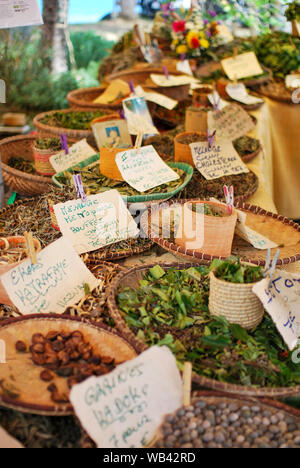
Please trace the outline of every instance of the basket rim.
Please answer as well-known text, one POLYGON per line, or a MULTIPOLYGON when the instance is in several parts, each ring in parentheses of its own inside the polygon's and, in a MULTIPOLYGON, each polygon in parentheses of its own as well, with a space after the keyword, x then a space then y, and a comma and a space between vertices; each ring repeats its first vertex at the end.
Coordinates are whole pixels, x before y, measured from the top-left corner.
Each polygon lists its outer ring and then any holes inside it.
MULTIPOLYGON (((138 351, 130 341, 118 331, 102 323, 79 317, 75 317, 61 314, 31 314, 9 319, 0 322, 0 330, 3 328, 12 326, 18 323, 29 321, 41 320, 57 322, 58 321, 68 321, 80 323, 92 328, 104 331, 109 334, 116 336, 123 341, 138 355, 138 351)), ((51 416, 66 416, 74 413, 71 403, 64 404, 59 406, 57 404, 49 405, 41 405, 33 403, 32 404, 25 402, 15 402, 17 401, 8 397, 3 398, 3 395, 0 394, 0 401, 3 406, 27 413, 30 412, 36 414, 51 416)))
MULTIPOLYGON (((110 83, 115 80, 125 75, 132 74, 140 75, 146 73, 150 74, 154 74, 158 73, 160 74, 164 74, 163 67, 159 68, 155 67, 151 68, 150 66, 150 68, 140 69, 128 68, 130 69, 122 70, 121 72, 117 72, 109 75, 106 77, 106 81, 110 83)), ((180 75, 186 76, 190 76, 186 74, 175 70, 170 73, 176 76, 182 76, 180 75)))
MULTIPOLYGON (((226 257, 221 257, 213 256, 201 253, 194 250, 186 249, 166 240, 162 238, 149 235, 148 222, 147 224, 149 214, 155 213, 161 209, 161 205, 157 204, 153 204, 147 211, 142 214, 141 219, 141 228, 152 241, 174 254, 178 253, 195 259, 200 261, 203 260, 207 262, 211 262, 216 258, 223 260, 226 257)), ((255 214, 262 215, 275 219, 290 226, 298 232, 300 233, 300 226, 290 219, 278 214, 270 212, 258 206, 245 203, 241 201, 236 201, 234 206, 245 211, 255 214)), ((300 261, 300 250, 298 254, 290 257, 279 258, 277 262, 277 266, 286 265, 300 261)), ((200 199, 195 199, 177 200, 173 200, 166 202, 169 206, 176 205, 182 205, 187 202, 193 202, 200 199)), ((249 258, 244 261, 254 264, 254 265, 265 266, 265 260, 254 260, 249 258)))
MULTIPOLYGON (((2 168, 4 171, 16 177, 22 178, 29 181, 42 183, 43 184, 52 185, 53 183, 51 177, 46 177, 32 174, 28 174, 22 171, 16 169, 1 161, 2 168)), ((6 138, 0 141, 0 155, 1 153, 1 146, 4 146, 6 144, 12 143, 24 140, 31 140, 33 141, 37 139, 37 135, 22 135, 20 136, 15 136, 6 138)))
MULTIPOLYGON (((117 328, 123 336, 127 338, 130 343, 132 343, 139 353, 140 353, 150 348, 139 339, 127 325, 121 314, 116 301, 116 296, 121 280, 135 272, 142 271, 146 271, 159 264, 163 268, 171 268, 186 269, 193 267, 202 266, 201 263, 184 263, 180 262, 172 263, 161 263, 157 262, 149 265, 136 266, 118 274, 114 279, 109 287, 107 297, 107 302, 109 313, 115 321, 117 328)), ((197 374, 193 372, 193 382, 203 387, 208 388, 228 394, 234 394, 242 396, 259 397, 285 397, 300 394, 300 384, 293 387, 262 387, 260 388, 227 383, 219 381, 197 374)))
MULTIPOLYGON (((78 134, 90 136, 90 135, 94 135, 92 129, 72 129, 61 127, 57 127, 44 124, 40 121, 47 115, 51 115, 57 112, 62 113, 69 113, 78 111, 79 112, 89 112, 88 108, 85 110, 81 109, 70 108, 64 109, 53 110, 46 112, 40 113, 35 116, 33 120, 33 123, 35 127, 49 133, 60 133, 65 132, 70 138, 74 137, 78 138, 78 134)), ((116 113, 109 109, 102 109, 105 114, 108 115, 116 113)), ((91 112, 96 112, 96 109, 90 109, 91 112)))
MULTIPOLYGON (((246 289, 247 286, 249 290, 251 288, 255 285, 259 282, 259 281, 252 283, 234 283, 226 281, 222 279, 216 277, 215 274, 214 270, 210 272, 210 276, 217 282, 227 285, 230 285, 231 288, 236 286, 245 289, 246 289)), ((247 263, 248 265, 248 262, 240 262, 243 263, 247 263)), ((252 264, 252 266, 258 266, 253 264, 252 264)))

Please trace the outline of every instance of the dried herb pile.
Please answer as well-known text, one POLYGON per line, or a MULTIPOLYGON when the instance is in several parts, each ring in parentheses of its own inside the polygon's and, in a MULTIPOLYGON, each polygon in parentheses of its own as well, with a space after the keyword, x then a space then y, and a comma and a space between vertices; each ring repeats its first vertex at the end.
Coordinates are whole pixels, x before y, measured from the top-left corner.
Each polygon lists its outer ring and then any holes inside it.
POLYGON ((57 152, 61 151, 61 143, 60 138, 39 138, 35 141, 34 146, 34 147, 40 150, 48 150, 57 151, 57 152))
POLYGON ((8 161, 7 165, 17 170, 24 172, 28 174, 36 174, 36 172, 35 165, 33 161, 28 161, 27 159, 20 156, 14 156, 16 157, 11 157, 8 161))
POLYGON ((72 171, 65 171, 62 176, 56 176, 58 182, 63 185, 69 186, 73 185, 73 179, 72 175, 75 173, 80 173, 87 196, 88 195, 101 193, 111 189, 117 189, 122 196, 150 195, 157 193, 171 193, 183 184, 187 176, 183 170, 176 168, 172 168, 180 177, 180 179, 159 186, 144 192, 138 192, 128 184, 126 182, 111 180, 100 173, 99 163, 98 162, 91 166, 84 168, 80 168, 79 166, 72 168, 72 171))
POLYGON ((300 365, 292 362, 291 354, 278 332, 271 318, 266 314, 262 323, 255 331, 248 332, 238 325, 230 324, 224 317, 212 318, 208 310, 209 288, 208 269, 204 267, 196 267, 186 270, 171 269, 165 272, 160 266, 156 266, 141 281, 138 289, 125 288, 118 294, 118 305, 127 324, 138 337, 149 346, 157 344, 168 346, 176 356, 180 369, 186 360, 193 362, 193 370, 198 374, 224 382, 259 387, 289 387, 300 383, 300 365))
POLYGON ((107 114, 109 112, 103 112, 99 111, 93 112, 75 111, 71 111, 66 113, 58 111, 52 114, 47 114, 41 121, 41 123, 54 127, 60 127, 68 129, 79 130, 90 130, 92 120, 107 114))

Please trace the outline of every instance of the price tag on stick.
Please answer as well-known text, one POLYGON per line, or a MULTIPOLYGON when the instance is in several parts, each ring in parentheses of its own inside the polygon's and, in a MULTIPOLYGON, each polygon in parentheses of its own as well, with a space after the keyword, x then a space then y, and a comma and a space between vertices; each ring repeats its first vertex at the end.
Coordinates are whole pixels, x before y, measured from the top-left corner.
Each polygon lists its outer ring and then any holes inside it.
POLYGON ((162 422, 164 416, 177 410, 182 404, 183 386, 173 353, 166 347, 153 346, 135 359, 120 365, 110 374, 100 377, 92 377, 80 384, 73 387, 69 398, 82 425, 99 448, 141 448, 147 444, 162 422))

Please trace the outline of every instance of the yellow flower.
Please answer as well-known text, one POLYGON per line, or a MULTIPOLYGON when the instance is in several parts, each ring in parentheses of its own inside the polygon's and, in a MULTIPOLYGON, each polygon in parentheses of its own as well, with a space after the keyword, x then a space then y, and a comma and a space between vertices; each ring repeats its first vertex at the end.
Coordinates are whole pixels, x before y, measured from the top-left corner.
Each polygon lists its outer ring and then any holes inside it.
POLYGON ((210 45, 208 40, 206 39, 201 39, 200 42, 201 47, 206 48, 206 49, 209 48, 209 44, 210 45))
POLYGON ((176 53, 179 55, 186 54, 188 51, 188 49, 186 45, 179 45, 176 50, 176 53))
POLYGON ((199 32, 199 37, 203 39, 205 38, 205 33, 202 31, 199 32))
POLYGON ((179 40, 178 39, 174 39, 172 42, 172 46, 177 46, 179 44, 179 40))
POLYGON ((187 45, 188 43, 189 48, 195 49, 196 48, 195 45, 198 40, 199 43, 198 34, 196 31, 193 30, 189 32, 186 37, 187 45))

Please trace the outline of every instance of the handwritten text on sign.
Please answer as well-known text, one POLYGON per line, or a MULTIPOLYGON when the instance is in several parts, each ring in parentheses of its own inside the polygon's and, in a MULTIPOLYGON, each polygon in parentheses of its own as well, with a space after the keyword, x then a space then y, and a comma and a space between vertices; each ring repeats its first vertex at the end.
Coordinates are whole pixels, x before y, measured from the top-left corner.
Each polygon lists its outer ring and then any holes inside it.
POLYGON ((102 247, 136 236, 139 232, 136 224, 126 207, 122 198, 117 190, 111 190, 104 193, 95 195, 88 196, 86 203, 79 199, 54 205, 54 211, 61 231, 70 241, 79 254, 96 250, 102 247))
POLYGON ((263 70, 260 65, 254 52, 247 52, 233 57, 222 60, 221 63, 224 70, 230 80, 240 79, 248 77, 255 76, 263 74, 263 70))
POLYGON ((235 231, 237 235, 248 242, 257 249, 264 250, 276 248, 279 246, 277 244, 261 234, 246 225, 247 221, 247 213, 237 210, 238 215, 238 219, 235 231))
POLYGON ((218 112, 208 112, 208 127, 210 132, 217 131, 218 138, 228 139, 232 141, 246 134, 254 129, 255 125, 253 121, 247 112, 240 106, 236 104, 232 104, 227 106, 218 112))
POLYGON ((291 274, 291 273, 279 270, 276 270, 271 281, 267 278, 258 283, 253 287, 253 291, 259 298, 262 302, 265 308, 272 318, 277 328, 291 351, 297 346, 300 335, 300 275, 291 274))
POLYGON ((217 140, 213 146, 210 149, 207 141, 195 143, 190 145, 194 162, 196 167, 200 173, 204 176, 206 180, 210 180, 222 177, 228 175, 232 175, 244 173, 248 173, 249 171, 234 148, 231 142, 227 140, 217 140))
POLYGON ((96 443, 98 447, 113 448, 140 448, 150 440, 161 423, 164 415, 173 412, 181 406, 182 400, 182 383, 174 356, 168 348, 154 346, 135 359, 120 365, 108 375, 100 377, 92 377, 83 383, 73 387, 70 396, 70 400, 81 423, 90 436, 96 443))
POLYGON ((46 313, 63 313, 67 307, 74 305, 80 301, 85 295, 85 285, 88 285, 91 291, 100 283, 84 264, 71 245, 66 238, 60 238, 41 251, 37 256, 38 263, 34 266, 29 259, 27 260, 5 274, 1 276, 1 280, 12 302, 19 310, 21 314, 46 313))
POLYGON ((131 150, 119 153, 116 157, 116 162, 124 180, 135 189, 140 192, 144 192, 153 188, 172 181, 179 179, 178 174, 171 169, 159 156, 154 147, 150 145, 150 146, 141 147, 139 150, 131 150))
POLYGON ((65 151, 61 151, 50 158, 50 162, 56 172, 64 171, 72 167, 88 158, 96 153, 96 152, 87 142, 85 138, 75 144, 69 148, 69 154, 66 154, 65 151))

